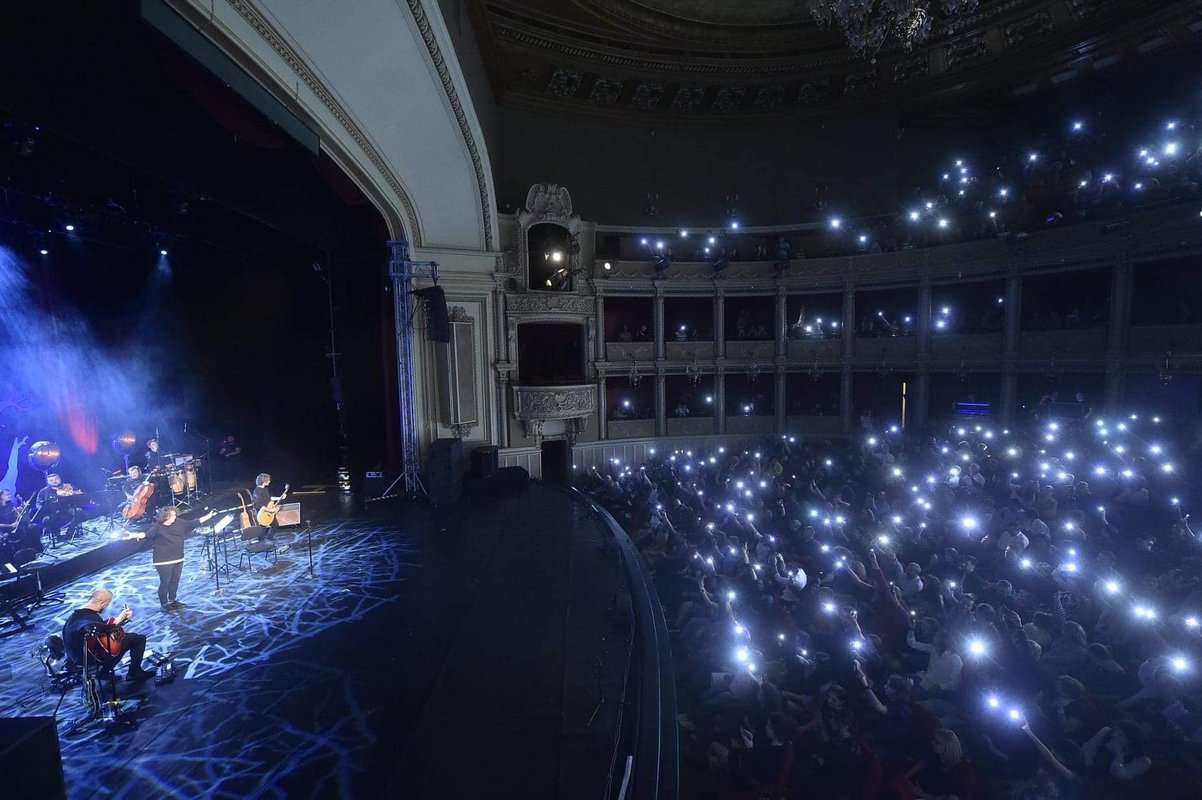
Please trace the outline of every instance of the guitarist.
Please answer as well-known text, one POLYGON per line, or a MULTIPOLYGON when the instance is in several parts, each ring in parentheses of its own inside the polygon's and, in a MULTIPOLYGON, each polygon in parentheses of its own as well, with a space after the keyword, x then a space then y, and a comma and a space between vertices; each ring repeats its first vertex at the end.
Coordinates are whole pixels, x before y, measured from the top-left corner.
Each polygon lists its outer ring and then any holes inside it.
MULTIPOLYGON (((63 626, 62 637, 68 657, 76 664, 84 664, 85 639, 91 631, 108 632, 120 627, 132 617, 132 612, 127 609, 109 622, 104 619, 103 613, 113 599, 112 591, 102 588, 94 590, 87 604, 70 615, 63 626)), ((126 678, 131 681, 144 681, 154 676, 153 671, 143 670, 141 666, 147 638, 141 634, 125 632, 121 640, 119 653, 104 662, 104 666, 111 667, 117 665, 126 652, 130 653, 131 659, 126 678)), ((89 653, 88 659, 96 658, 95 654, 89 653)))
POLYGON ((165 506, 156 513, 156 521, 146 534, 152 545, 152 563, 159 575, 158 595, 162 610, 166 612, 176 611, 186 606, 175 597, 182 573, 184 557, 184 539, 199 525, 211 519, 217 511, 211 511, 193 522, 179 518, 177 509, 173 506, 165 506))
MULTIPOLYGON (((279 496, 272 496, 269 488, 272 480, 271 474, 261 472, 255 479, 255 488, 252 494, 254 513, 257 521, 260 510, 266 507, 271 511, 275 511, 276 507, 270 504, 277 504, 284 498, 283 494, 279 496)), ((271 522, 267 525, 260 524, 259 540, 273 540, 274 513, 271 522)))

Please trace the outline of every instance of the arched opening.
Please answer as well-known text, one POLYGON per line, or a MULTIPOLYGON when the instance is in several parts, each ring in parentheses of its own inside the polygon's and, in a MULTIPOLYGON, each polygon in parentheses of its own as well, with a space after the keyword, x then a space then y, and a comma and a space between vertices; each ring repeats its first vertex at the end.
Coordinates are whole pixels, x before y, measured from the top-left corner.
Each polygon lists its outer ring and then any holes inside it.
POLYGON ((530 290, 553 291, 570 291, 572 287, 572 276, 570 268, 572 259, 572 239, 568 230, 560 225, 552 223, 540 223, 531 226, 527 232, 527 253, 529 270, 529 286, 530 290))

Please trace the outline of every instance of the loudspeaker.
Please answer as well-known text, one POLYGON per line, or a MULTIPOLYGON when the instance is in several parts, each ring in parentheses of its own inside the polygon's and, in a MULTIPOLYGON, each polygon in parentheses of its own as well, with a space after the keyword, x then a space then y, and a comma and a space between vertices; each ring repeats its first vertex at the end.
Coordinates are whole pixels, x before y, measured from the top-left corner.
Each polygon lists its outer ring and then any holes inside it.
POLYGON ((50 717, 0 717, 0 774, 4 775, 6 796, 26 798, 65 798, 66 794, 57 731, 54 719, 50 717))
POLYGON ((479 421, 478 417, 476 383, 476 366, 474 346, 473 321, 466 319, 449 322, 450 331, 449 342, 436 345, 439 382, 439 405, 443 424, 449 426, 475 424, 479 421))
POLYGON ((427 488, 431 502, 437 505, 455 502, 460 496, 464 471, 463 462, 463 449, 462 440, 458 438, 441 438, 432 443, 427 464, 428 482, 427 488))
POLYGON ((476 478, 483 478, 488 477, 496 473, 499 467, 499 447, 490 445, 477 447, 471 452, 471 475, 476 478))
POLYGON ((424 301, 427 315, 427 336, 431 341, 446 343, 450 341, 450 332, 449 317, 444 290, 439 286, 436 285, 412 291, 413 295, 424 301))

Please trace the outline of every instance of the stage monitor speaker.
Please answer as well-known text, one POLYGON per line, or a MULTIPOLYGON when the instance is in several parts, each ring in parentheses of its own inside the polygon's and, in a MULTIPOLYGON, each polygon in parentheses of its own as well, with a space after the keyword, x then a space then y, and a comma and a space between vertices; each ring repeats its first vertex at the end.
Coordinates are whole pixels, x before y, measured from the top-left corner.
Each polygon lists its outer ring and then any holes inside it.
POLYGON ((0 774, 4 774, 5 796, 19 798, 65 798, 66 794, 57 729, 53 717, 0 717, 0 774))
POLYGON ((458 500, 461 492, 464 471, 462 439, 457 438, 441 438, 431 444, 427 466, 428 483, 427 488, 431 502, 437 505, 452 503, 458 500))
POLYGON ((301 522, 301 502, 294 502, 282 504, 276 518, 277 526, 284 527, 299 525, 301 522))
POLYGON ((451 320, 449 342, 436 345, 439 384, 438 388, 441 422, 448 427, 477 425, 479 421, 477 402, 476 367, 474 340, 474 322, 469 318, 451 320))
POLYGON ((381 496, 387 487, 388 483, 385 472, 372 470, 364 473, 363 491, 365 497, 374 498, 381 496))
POLYGON ((451 339, 449 317, 444 290, 439 286, 435 285, 412 291, 412 294, 424 301, 427 315, 427 336, 431 341, 447 343, 451 339))
POLYGON ((495 474, 499 468, 499 446, 488 445, 474 448, 471 454, 471 475, 476 478, 484 478, 495 474))

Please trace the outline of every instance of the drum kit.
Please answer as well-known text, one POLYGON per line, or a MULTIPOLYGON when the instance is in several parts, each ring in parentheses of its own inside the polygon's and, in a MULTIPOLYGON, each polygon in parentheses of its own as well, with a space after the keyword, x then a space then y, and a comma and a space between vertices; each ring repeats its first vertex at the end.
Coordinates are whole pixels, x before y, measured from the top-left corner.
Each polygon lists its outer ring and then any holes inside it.
MULTIPOLYGON (((148 496, 164 490, 170 493, 170 503, 177 508, 187 508, 204 494, 201 485, 200 476, 204 459, 189 453, 168 453, 163 455, 163 465, 150 471, 147 484, 148 496)), ((120 491, 121 485, 126 478, 125 473, 119 472, 108 477, 109 486, 105 489, 112 492, 120 491)), ((127 503, 123 503, 113 511, 114 520, 119 515, 127 521, 139 518, 142 514, 129 515, 127 503)))

